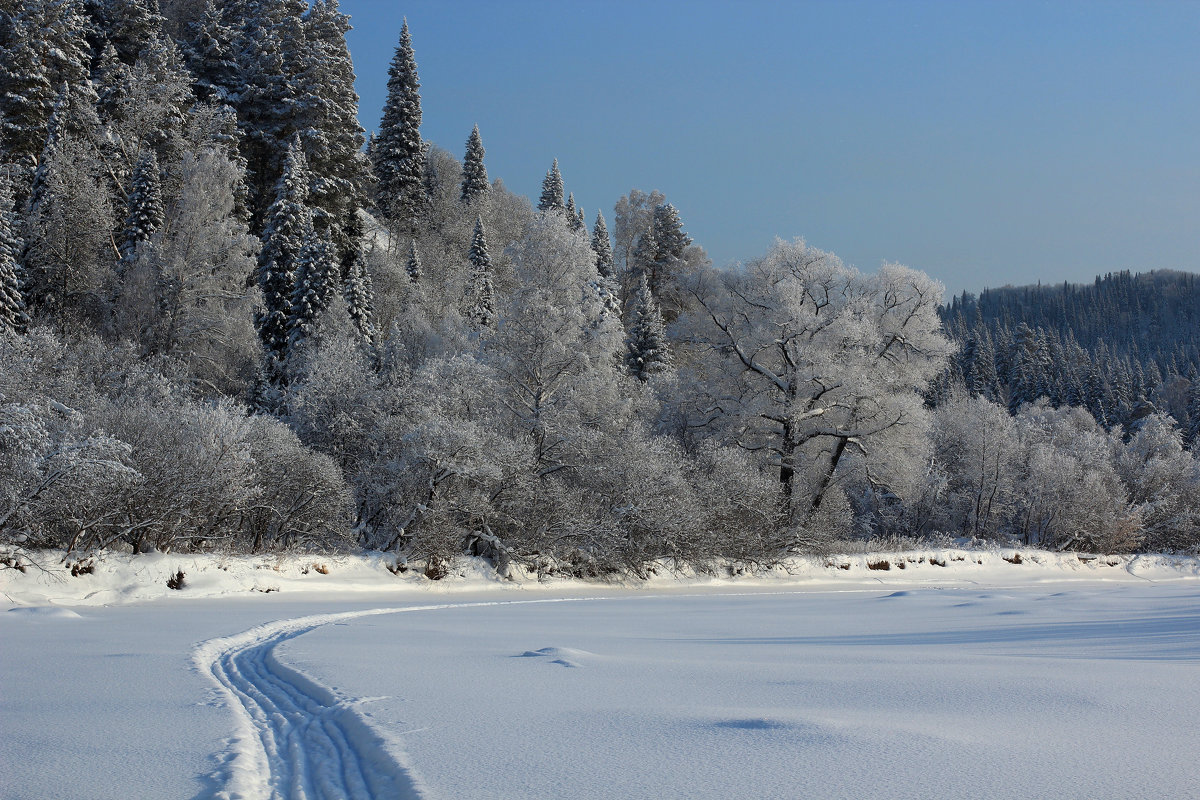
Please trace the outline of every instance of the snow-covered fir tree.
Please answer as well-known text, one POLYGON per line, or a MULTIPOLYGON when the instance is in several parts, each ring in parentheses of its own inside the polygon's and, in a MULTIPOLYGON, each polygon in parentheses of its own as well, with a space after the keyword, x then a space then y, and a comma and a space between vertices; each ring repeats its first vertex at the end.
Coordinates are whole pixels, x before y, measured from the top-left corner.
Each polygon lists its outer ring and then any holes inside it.
POLYGON ((345 36, 350 29, 349 17, 340 11, 337 0, 316 0, 304 18, 305 51, 299 65, 296 123, 304 143, 311 177, 309 205, 314 209, 314 225, 317 232, 326 236, 336 248, 339 261, 347 265, 360 248, 358 213, 366 204, 365 186, 370 167, 362 151, 366 136, 358 120, 358 96, 354 88, 355 75, 345 36))
POLYGON ((346 303, 348 313, 355 328, 365 345, 372 346, 376 344, 377 334, 374 322, 374 291, 370 275, 361 259, 355 259, 343 283, 343 297, 346 303))
POLYGON ((538 205, 538 210, 545 212, 552 210, 562 210, 565 206, 563 181, 557 159, 554 159, 552 166, 543 180, 542 191, 538 205))
POLYGON ((10 181, 0 175, 0 333, 24 333, 29 323, 23 289, 22 271, 18 261, 22 248, 13 211, 13 195, 10 181))
POLYGON ((481 217, 477 217, 468 256, 468 260, 471 266, 471 281, 469 289, 467 317, 477 329, 487 328, 494 325, 496 313, 496 301, 494 285, 494 270, 488 250, 484 224, 481 217))
POLYGON ((198 99, 209 102, 228 103, 239 86, 239 69, 235 50, 236 30, 227 23, 223 4, 219 4, 214 0, 207 0, 201 16, 189 23, 182 49, 185 60, 193 77, 193 88, 198 99))
POLYGON ((593 227, 591 244, 596 257, 596 268, 601 277, 612 280, 615 276, 613 253, 606 223, 602 212, 598 211, 593 227))
POLYGON ((413 284, 419 283, 422 277, 422 268, 417 244, 415 239, 411 239, 408 257, 406 264, 406 273, 413 284))
POLYGON ((289 355, 296 352, 313 334, 321 317, 329 308, 338 293, 340 278, 340 272, 333 246, 329 241, 316 232, 310 232, 295 262, 295 288, 292 295, 292 304, 288 324, 289 332, 288 349, 289 355))
POLYGON ((644 381, 671 368, 672 359, 661 312, 649 286, 647 277, 643 272, 631 305, 629 330, 626 339, 626 350, 625 363, 631 374, 644 381))
POLYGON ((1188 423, 1185 435, 1185 443, 1193 452, 1200 453, 1200 378, 1193 373, 1190 385, 1188 408, 1188 423))
POLYGON ((463 174, 460 199, 465 203, 469 203, 487 194, 490 188, 487 171, 484 162, 485 152, 477 124, 475 126, 467 141, 462 170, 463 174))
POLYGON ((139 246, 150 239, 163 226, 165 217, 160 179, 158 160, 153 149, 147 149, 137 163, 127 198, 126 213, 120 244, 121 258, 126 263, 131 262, 136 256, 139 246))
POLYGON ((49 135, 49 122, 64 86, 80 87, 88 81, 91 59, 90 48, 85 36, 89 24, 78 3, 58 0, 26 0, 4 7, 0 17, 0 147, 4 154, 3 160, 24 170, 23 180, 28 181, 49 135))
POLYGON ((297 135, 289 145, 282 174, 276 185, 274 200, 268 210, 262 238, 263 245, 259 256, 257 281, 263 295, 264 308, 259 314, 257 320, 260 336, 269 353, 280 363, 286 357, 289 337, 297 270, 302 250, 312 237, 312 214, 307 204, 309 178, 304 154, 297 135))
POLYGON ((162 34, 164 18, 160 12, 158 0, 84 0, 93 24, 94 49, 97 53, 107 44, 112 44, 121 62, 132 65, 151 42, 162 34))
POLYGON ((373 153, 377 187, 377 204, 385 217, 404 229, 412 229, 423 204, 425 149, 420 133, 422 117, 419 78, 408 25, 405 20, 394 56, 389 67, 386 99, 373 153))
POLYGON ((586 228, 583 219, 583 213, 582 208, 577 207, 573 193, 569 193, 566 207, 566 218, 571 229, 578 232, 585 232, 586 228))
POLYGON ((266 210, 273 201, 275 185, 282 171, 288 144, 299 127, 297 116, 300 94, 305 88, 300 78, 307 51, 303 19, 309 5, 303 0, 244 0, 231 4, 226 10, 230 23, 237 27, 235 52, 238 60, 238 85, 232 94, 242 135, 241 152, 246 160, 252 215, 252 228, 260 233, 265 225, 266 210))

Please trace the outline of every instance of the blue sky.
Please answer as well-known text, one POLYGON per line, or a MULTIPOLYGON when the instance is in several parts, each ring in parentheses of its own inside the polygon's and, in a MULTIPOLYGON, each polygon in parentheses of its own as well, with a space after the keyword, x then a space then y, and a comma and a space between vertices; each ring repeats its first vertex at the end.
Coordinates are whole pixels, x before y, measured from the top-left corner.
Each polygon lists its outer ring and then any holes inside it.
POLYGON ((406 3, 342 0, 355 28, 351 35, 364 128, 376 128, 384 98, 387 68, 405 15, 410 23, 422 86, 424 136, 460 157, 473 123, 480 125, 489 173, 515 191, 535 196, 553 157, 591 222, 599 206, 611 224, 613 203, 632 187, 661 190, 680 210, 687 229, 719 265, 760 256, 775 238, 800 236, 869 272, 888 259, 925 270, 955 291, 1016 283, 1090 280, 1095 273, 1119 269, 1200 269, 1200 2, 1007 2, 440 2, 406 3))

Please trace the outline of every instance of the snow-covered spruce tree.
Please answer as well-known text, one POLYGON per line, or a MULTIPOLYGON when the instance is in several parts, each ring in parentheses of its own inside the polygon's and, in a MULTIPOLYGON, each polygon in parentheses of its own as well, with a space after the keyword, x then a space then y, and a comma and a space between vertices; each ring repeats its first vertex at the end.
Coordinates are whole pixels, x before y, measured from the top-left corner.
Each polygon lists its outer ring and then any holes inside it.
POLYGON ((629 329, 627 334, 625 364, 632 375, 645 382, 652 376, 666 371, 672 366, 672 359, 661 313, 649 287, 647 276, 642 274, 632 305, 629 329))
POLYGON ((681 286, 684 274, 696 266, 694 260, 688 259, 688 251, 692 241, 691 237, 685 232, 677 209, 668 202, 655 207, 653 215, 653 241, 654 249, 649 263, 646 267, 651 290, 659 301, 665 320, 671 323, 685 308, 685 294, 681 286))
MULTIPOLYGON (((631 302, 636 287, 642 276, 646 276, 649 282, 649 277, 653 270, 658 248, 652 224, 644 230, 637 238, 628 263, 628 269, 623 277, 625 282, 629 285, 626 291, 626 295, 631 302)), ((653 292, 653 282, 650 288, 653 292)))
POLYGON ((374 150, 374 165, 377 182, 377 204, 385 217, 403 231, 411 232, 423 204, 425 149, 420 133, 422 116, 417 68, 407 21, 405 20, 396 51, 389 67, 388 92, 374 150))
POLYGON ((189 23, 182 49, 187 66, 194 78, 193 87, 197 98, 203 101, 219 103, 231 102, 233 94, 239 86, 238 66, 235 50, 235 29, 228 24, 223 9, 215 0, 206 0, 204 11, 197 19, 189 23))
POLYGON ((139 247, 163 227, 165 217, 157 156, 152 149, 147 149, 138 162, 134 171, 126 205, 126 215, 119 247, 123 263, 128 264, 135 258, 139 247))
POLYGON ((257 282, 263 294, 264 307, 257 320, 260 336, 270 355, 280 362, 286 357, 289 337, 289 321, 292 311, 292 298, 296 285, 295 276, 301 251, 312 234, 312 214, 307 204, 308 192, 308 173, 305 158, 297 135, 289 144, 283 172, 276 186, 275 198, 268 210, 262 239, 263 245, 259 256, 257 282))
POLYGON ((615 274, 613 255, 607 227, 603 214, 598 210, 592 233, 592 249, 595 254, 597 271, 602 278, 612 280, 615 274))
POLYGON ((24 169, 17 195, 22 196, 49 134, 48 126, 63 85, 80 86, 87 81, 91 56, 85 34, 88 22, 77 3, 58 0, 28 0, 24 2, 1 6, 0 17, 0 148, 3 152, 3 161, 24 169))
POLYGON ((477 329, 492 327, 495 323, 496 311, 496 300, 493 282, 494 271, 487 245, 484 226, 481 216, 476 222, 468 257, 472 270, 468 301, 467 317, 477 329))
POLYGON ((370 274, 361 259, 355 259, 343 283, 342 289, 347 308, 347 312, 356 331, 364 344, 373 347, 377 341, 377 333, 374 322, 374 292, 370 274))
POLYGON ((18 261, 22 248, 16 225, 15 215, 12 210, 13 200, 11 185, 8 179, 0 177, 0 333, 25 333, 29 322, 23 291, 22 271, 18 261))
POLYGON ((422 275, 422 268, 417 244, 415 239, 411 239, 408 258, 406 265, 406 272, 411 282, 415 284, 420 282, 422 275))
POLYGON ((569 193, 566 207, 566 218, 571 229, 578 232, 586 230, 582 220, 582 209, 578 208, 576 205, 573 193, 569 193))
POLYGON ((362 243, 357 211, 367 204, 365 189, 370 167, 362 151, 365 140, 364 132, 358 121, 358 97, 354 87, 355 75, 345 36, 350 28, 349 17, 340 11, 337 0, 316 0, 304 18, 305 53, 300 65, 298 93, 295 107, 296 123, 305 146, 310 172, 310 205, 314 210, 314 226, 317 232, 326 236, 335 247, 338 260, 346 274, 362 243))
POLYGON ((99 53, 107 43, 112 45, 123 63, 132 65, 151 42, 162 34, 164 19, 160 12, 158 0, 86 0, 85 5, 92 20, 94 37, 93 50, 99 53))
POLYGON ((319 234, 310 231, 296 260, 295 275, 295 288, 292 295, 292 310, 288 321, 289 329, 288 356, 297 352, 313 334, 321 317, 328 309, 339 291, 340 272, 331 243, 319 234))
POLYGON ((1190 386, 1188 408, 1188 424, 1184 439, 1186 446, 1200 457, 1200 380, 1193 378, 1190 386))
POLYGON ((307 49, 303 21, 308 5, 304 0, 243 0, 226 8, 230 23, 237 26, 235 54, 238 60, 238 87, 231 97, 235 102, 242 138, 241 151, 247 162, 248 186, 250 190, 253 232, 261 233, 265 225, 266 210, 273 201, 275 184, 281 174, 287 146, 299 126, 296 118, 298 94, 303 89, 300 77, 307 49))
POLYGON ((552 166, 543 181, 543 186, 537 210, 544 212, 552 210, 561 210, 565 209, 564 200, 564 185, 557 159, 555 159, 552 166))
POLYGON ((461 201, 465 203, 470 203, 482 196, 486 196, 490 188, 487 171, 484 162, 485 152, 477 124, 475 125, 467 142, 462 171, 461 201))

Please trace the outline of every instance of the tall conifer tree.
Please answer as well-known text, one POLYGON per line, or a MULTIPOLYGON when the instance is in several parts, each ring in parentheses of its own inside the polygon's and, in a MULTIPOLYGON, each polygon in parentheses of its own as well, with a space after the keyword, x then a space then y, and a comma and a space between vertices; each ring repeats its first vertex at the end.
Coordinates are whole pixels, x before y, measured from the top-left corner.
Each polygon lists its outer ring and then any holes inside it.
POLYGON ((412 239, 410 243, 409 257, 406 266, 406 271, 410 281, 415 284, 419 282, 422 276, 422 268, 418 250, 416 240, 412 239))
POLYGON ((404 21, 399 43, 389 68, 388 92, 374 149, 374 164, 377 181, 377 202, 384 216, 404 229, 411 230, 422 206, 425 150, 420 133, 422 116, 417 68, 407 21, 404 21))
POLYGON ((29 323, 23 291, 22 271, 18 261, 22 247, 15 222, 15 215, 12 210, 13 196, 10 183, 7 179, 0 178, 0 334, 7 332, 24 333, 29 323))
POLYGON ((463 163, 463 176, 461 192, 461 200, 465 203, 469 203, 487 194, 490 188, 487 171, 483 161, 485 152, 477 124, 476 124, 467 142, 465 155, 463 163))
POLYGON ((365 344, 372 347, 376 342, 376 333, 374 321, 374 292, 370 275, 360 259, 356 259, 343 284, 343 294, 352 323, 365 344))
POLYGON ((613 279, 615 275, 613 254, 607 226, 602 213, 598 211, 594 225, 591 244, 596 257, 596 264, 597 270, 601 277, 608 279, 613 279))
POLYGON ((630 324, 626 340, 626 352, 625 363, 631 374, 643 381, 670 368, 672 360, 666 336, 662 314, 649 286, 647 277, 644 272, 640 277, 638 287, 632 303, 630 324))
POLYGON ((140 245, 147 240, 164 225, 165 218, 158 161, 153 149, 147 149, 136 165, 127 199, 126 216, 119 250, 125 263, 133 260, 140 245))
POLYGON ((467 316, 477 328, 491 327, 495 323, 496 307, 493 280, 493 267, 488 250, 483 221, 478 216, 472 239, 468 259, 472 267, 472 278, 467 316))
POLYGON ((557 159, 555 159, 551 168, 544 179, 542 192, 537 209, 543 212, 564 209, 564 185, 557 159))
POLYGON ((289 354, 295 353, 300 346, 311 337, 321 317, 329 308, 338 293, 340 272, 334 249, 329 241, 314 231, 310 231, 295 261, 295 287, 292 294, 291 311, 288 322, 289 333, 288 348, 289 354))
POLYGON ((296 272, 301 251, 312 235, 312 216, 307 204, 309 178, 304 154, 297 137, 293 137, 285 159, 284 170, 276 186, 274 199, 267 212, 258 267, 258 284, 263 293, 264 308, 257 318, 260 337, 278 364, 286 357, 296 272))

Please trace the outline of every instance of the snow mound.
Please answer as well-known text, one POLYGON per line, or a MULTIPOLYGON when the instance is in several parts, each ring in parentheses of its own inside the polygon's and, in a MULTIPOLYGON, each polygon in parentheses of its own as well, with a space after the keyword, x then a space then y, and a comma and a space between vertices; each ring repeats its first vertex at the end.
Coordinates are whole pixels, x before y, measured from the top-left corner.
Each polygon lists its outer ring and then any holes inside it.
POLYGON ((44 606, 20 606, 8 609, 7 613, 20 616, 35 617, 42 619, 82 619, 81 615, 69 609, 44 606))
POLYGON ((0 599, 13 606, 92 606, 150 602, 172 602, 217 597, 257 597, 269 594, 351 596, 383 593, 403 597, 459 594, 489 590, 584 593, 599 587, 673 593, 701 589, 743 588, 749 591, 895 589, 885 598, 902 598, 915 588, 1017 587, 1067 581, 1135 583, 1200 579, 1200 558, 1187 556, 1054 553, 1032 549, 960 549, 930 548, 925 550, 793 557, 771 567, 755 569, 734 562, 682 565, 663 561, 650 566, 644 579, 587 580, 526 570, 516 564, 500 575, 485 558, 458 558, 445 578, 435 581, 398 560, 394 554, 372 553, 321 555, 122 554, 103 552, 82 559, 59 552, 36 553, 38 570, 0 570, 0 599))

